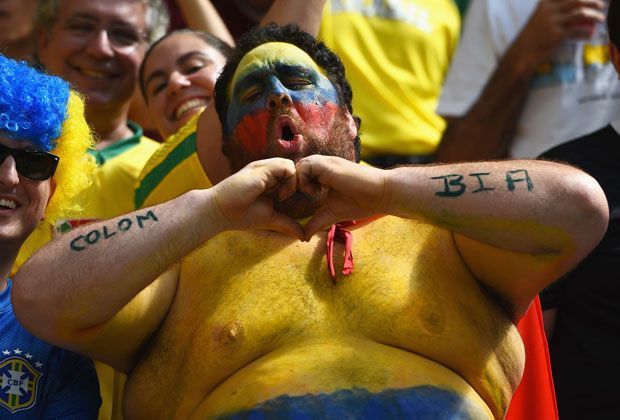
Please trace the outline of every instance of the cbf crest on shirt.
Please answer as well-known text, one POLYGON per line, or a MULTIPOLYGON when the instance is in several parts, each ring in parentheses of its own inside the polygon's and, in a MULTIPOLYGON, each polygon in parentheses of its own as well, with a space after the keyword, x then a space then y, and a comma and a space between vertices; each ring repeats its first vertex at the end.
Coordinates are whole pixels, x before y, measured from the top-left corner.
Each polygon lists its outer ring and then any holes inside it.
POLYGON ((37 338, 24 329, 14 316, 10 299, 11 281, 9 278, 6 289, 0 292, 0 419, 23 420, 37 420, 41 419, 86 420, 96 420, 101 402, 98 383, 93 363, 89 359, 52 345, 37 338))
POLYGON ((14 349, 5 349, 1 352, 0 361, 0 404, 13 413, 21 410, 25 410, 33 406, 37 399, 37 392, 40 378, 44 374, 43 369, 44 365, 40 361, 36 360, 32 354, 26 350, 16 348, 14 349))

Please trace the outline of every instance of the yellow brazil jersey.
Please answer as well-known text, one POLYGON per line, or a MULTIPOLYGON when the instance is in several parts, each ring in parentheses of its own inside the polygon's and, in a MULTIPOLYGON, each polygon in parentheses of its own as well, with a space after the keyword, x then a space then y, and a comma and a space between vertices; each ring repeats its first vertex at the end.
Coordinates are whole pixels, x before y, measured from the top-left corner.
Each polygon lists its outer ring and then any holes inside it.
MULTIPOLYGON (((134 186, 143 167, 152 154, 157 150, 160 144, 153 140, 143 136, 142 128, 135 123, 127 122, 134 133, 132 137, 121 140, 103 149, 90 151, 97 164, 94 182, 86 192, 82 201, 86 206, 78 219, 59 221, 54 232, 48 229, 38 229, 29 236, 22 247, 14 265, 13 272, 17 270, 25 261, 32 254, 51 239, 53 235, 68 232, 74 227, 94 220, 111 218, 132 211, 134 186)), ((122 419, 121 410, 122 395, 125 376, 102 363, 95 363, 99 379, 102 404, 99 414, 99 420, 122 419)))
POLYGON ((339 55, 345 65, 347 78, 353 87, 353 110, 361 119, 362 156, 367 157, 384 154, 399 155, 425 155, 434 153, 446 124, 435 112, 443 81, 458 40, 460 31, 460 16, 454 0, 385 0, 380 2, 367 0, 329 0, 325 6, 319 38, 339 55))
POLYGON ((206 175, 199 160, 196 150, 196 132, 199 115, 195 116, 180 130, 166 140, 145 166, 136 185, 134 201, 135 208, 147 207, 167 201, 193 189, 199 189, 210 188, 212 184, 206 175))

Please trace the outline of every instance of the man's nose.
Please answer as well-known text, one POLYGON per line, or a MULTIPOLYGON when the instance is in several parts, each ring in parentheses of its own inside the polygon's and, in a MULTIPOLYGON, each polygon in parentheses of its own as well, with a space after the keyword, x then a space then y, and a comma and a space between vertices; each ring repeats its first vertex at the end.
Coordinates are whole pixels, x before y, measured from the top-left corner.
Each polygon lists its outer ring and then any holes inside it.
POLYGON ((0 185, 7 187, 12 187, 19 182, 19 178, 14 158, 9 154, 0 164, 0 185))
POLYGON ((288 89, 283 85, 277 77, 273 76, 270 80, 269 87, 268 85, 269 92, 268 101, 267 105, 270 110, 280 107, 284 106, 284 107, 292 105, 292 100, 289 93, 288 89))
POLYGON ((87 50, 90 54, 96 57, 101 58, 114 57, 114 52, 112 44, 108 36, 107 30, 97 30, 88 41, 87 50))
POLYGON ((268 103, 268 109, 275 109, 279 107, 284 107, 288 106, 293 102, 287 92, 274 92, 269 96, 268 103))

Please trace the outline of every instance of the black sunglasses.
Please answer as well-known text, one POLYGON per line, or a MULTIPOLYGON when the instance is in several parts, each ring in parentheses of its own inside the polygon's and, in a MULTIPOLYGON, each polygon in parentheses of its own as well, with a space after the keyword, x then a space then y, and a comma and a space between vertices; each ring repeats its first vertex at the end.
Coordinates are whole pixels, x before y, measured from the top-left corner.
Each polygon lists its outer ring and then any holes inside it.
POLYGON ((14 149, 0 144, 0 165, 4 162, 7 156, 11 155, 15 161, 17 172, 24 177, 34 181, 42 181, 52 177, 57 167, 59 161, 59 157, 48 152, 30 149, 14 149))

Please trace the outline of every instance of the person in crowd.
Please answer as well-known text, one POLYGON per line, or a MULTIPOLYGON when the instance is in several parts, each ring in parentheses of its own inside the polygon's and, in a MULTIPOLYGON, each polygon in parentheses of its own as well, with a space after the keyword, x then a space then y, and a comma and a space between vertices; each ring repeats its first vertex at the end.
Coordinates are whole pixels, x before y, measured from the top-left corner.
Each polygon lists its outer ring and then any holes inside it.
MULTIPOLYGON (((169 32, 175 32, 182 29, 189 29, 208 34, 207 36, 213 36, 220 39, 229 45, 234 45, 233 39, 226 25, 215 8, 210 0, 167 0, 165 3, 170 16, 169 32)), ((146 134, 150 137, 158 141, 163 142, 168 136, 159 131, 157 125, 157 119, 152 116, 145 102, 145 99, 140 89, 136 89, 128 117, 137 122, 144 128, 146 134)), ((205 39, 208 45, 214 40, 205 39)))
POLYGON ((92 138, 84 116, 84 107, 81 98, 70 90, 68 83, 56 77, 46 75, 30 67, 24 62, 18 62, 0 54, 0 379, 0 418, 25 419, 96 419, 101 401, 95 369, 91 360, 42 341, 24 329, 15 317, 10 296, 13 283, 10 277, 10 271, 22 243, 39 226, 51 223, 59 216, 78 211, 79 203, 76 198, 89 184, 94 167, 84 154, 92 144, 92 138))
MULTIPOLYGON (((219 121, 213 107, 202 112, 209 103, 204 101, 213 97, 213 84, 223 65, 222 59, 229 56, 231 49, 217 39, 196 32, 186 31, 181 33, 174 32, 152 47, 144 61, 140 73, 141 88, 152 115, 166 141, 146 164, 139 178, 134 195, 135 208, 164 202, 192 189, 208 188, 213 185, 206 172, 206 163, 208 158, 211 176, 221 179, 230 174, 228 159, 222 153, 219 121), (203 57, 199 66, 193 68, 180 66, 187 52, 196 59, 198 50, 203 57), (180 104, 188 109, 178 121, 173 115, 171 107, 175 108, 180 104), (166 86, 160 92, 154 92, 160 86, 166 86), (185 102, 195 97, 197 101, 185 102)), ((262 24, 273 22, 281 24, 296 23, 310 33, 316 34, 320 25, 322 10, 326 0, 277 0, 270 3, 271 7, 263 18, 262 24)), ((185 64, 196 63, 194 59, 185 64)))
POLYGON ((12 292, 16 314, 23 325, 50 341, 103 360, 130 374, 125 394, 125 412, 128 417, 315 416, 370 418, 390 416, 419 417, 502 418, 520 380, 524 362, 522 343, 514 325, 538 291, 569 270, 593 248, 604 233, 609 213, 603 192, 590 176, 572 167, 544 161, 504 161, 414 166, 385 170, 359 164, 359 119, 353 116, 350 90, 338 57, 311 36, 291 26, 268 25, 242 37, 217 82, 215 101, 224 136, 224 148, 234 173, 209 189, 191 191, 169 202, 75 230, 48 245, 29 260, 17 274, 12 292), (310 217, 303 227, 297 221, 310 217))
MULTIPOLYGON (((79 217, 62 217, 52 231, 30 236, 18 256, 14 269, 18 268, 32 253, 55 234, 64 233, 78 225, 115 216, 133 210, 133 187, 144 165, 158 147, 158 143, 144 135, 141 126, 127 119, 133 93, 137 87, 138 71, 148 45, 165 33, 168 21, 167 11, 161 0, 39 0, 37 10, 38 60, 48 71, 65 79, 85 97, 87 121, 94 131, 96 140, 95 149, 89 152, 97 163, 94 183, 85 194, 87 203, 79 217)), ((103 400, 101 419, 120 416, 112 411, 118 410, 123 378, 105 366, 97 364, 103 400)))
POLYGON ((188 29, 182 29, 169 33, 158 40, 147 52, 139 73, 139 86, 149 111, 162 137, 167 138, 179 131, 188 121, 208 107, 213 98, 215 82, 219 74, 232 50, 231 46, 220 39, 205 32, 188 29))
MULTIPOLYGON (((330 46, 336 46, 338 55, 345 57, 347 72, 353 83, 357 111, 361 110, 365 122, 361 145, 375 143, 375 156, 369 161, 376 165, 387 166, 399 163, 430 160, 443 130, 443 121, 434 113, 441 84, 458 37, 459 19, 452 4, 424 2, 387 2, 382 10, 376 10, 369 16, 358 14, 369 10, 354 10, 362 4, 331 1, 325 5, 319 36, 330 46), (430 48, 433 59, 424 60, 411 58, 420 54, 395 53, 395 48, 406 50, 411 44, 407 42, 371 42, 353 37, 357 45, 348 37, 339 35, 354 33, 353 28, 362 24, 374 29, 365 32, 369 37, 390 34, 396 39, 411 37, 430 48), (406 6, 419 11, 417 20, 409 23, 403 13, 392 16, 388 13, 395 4, 402 13, 406 6), (381 64, 377 60, 377 51, 392 51, 381 64), (423 90, 419 83, 419 74, 426 74, 427 85, 423 90), (430 35, 420 29, 431 25, 436 36, 430 35), (376 98, 393 99, 392 108, 376 98), (427 129, 410 129, 413 120, 427 129), (431 16, 432 24, 424 26, 425 18, 419 16, 431 16), (402 75, 410 75, 410 83, 402 84, 402 75), (414 140, 413 134, 424 133, 422 141, 414 140), (368 43, 376 47, 371 54, 366 54, 368 43), (393 64, 388 74, 384 74, 386 62, 393 64), (373 74, 373 83, 368 83, 368 74, 373 74), (397 89, 399 94, 386 94, 397 89), (398 135, 386 135, 393 130, 398 135), (397 147, 395 138, 402 140, 397 147), (400 61, 405 56, 411 60, 400 61), (380 113, 373 108, 382 108, 380 113), (396 20, 400 16, 405 22, 396 20)), ((136 208, 162 203, 192 189, 209 187, 213 184, 204 170, 208 161, 209 171, 218 179, 230 173, 226 157, 222 155, 220 142, 215 139, 217 120, 212 113, 202 118, 201 131, 197 131, 198 119, 187 125, 166 142, 145 166, 138 182, 134 199, 136 208)), ((536 416, 549 416, 556 412, 539 302, 537 299, 519 325, 519 331, 523 335, 528 361, 524 375, 524 386, 519 389, 509 415, 511 420, 536 416), (536 395, 537 405, 531 402, 531 395, 536 395)), ((151 57, 164 63, 181 56, 168 49, 157 49, 151 57)), ((265 6, 273 2, 237 2, 264 14, 265 6)), ((230 25, 230 14, 222 11, 224 20, 230 25)), ((192 85, 189 78, 179 78, 187 86, 192 85)), ((177 86, 168 80, 166 86, 177 86)), ((147 58, 143 70, 150 65, 147 58)), ((167 119, 155 117, 163 122, 167 119)))
MULTIPOLYGON (((88 204, 78 219, 62 219, 54 229, 59 232, 65 232, 73 226, 92 220, 111 217, 133 209, 133 188, 143 166, 159 144, 144 136, 141 127, 127 119, 127 114, 138 77, 138 70, 148 43, 162 35, 167 23, 166 13, 160 0, 98 0, 86 2, 75 0, 42 0, 38 2, 37 25, 39 34, 38 59, 48 71, 67 80, 81 93, 85 96, 88 122, 94 130, 96 141, 95 150, 89 152, 97 162, 96 179, 88 193, 88 204)), ((53 232, 29 237, 16 261, 14 271, 37 249, 52 237, 53 232)))
POLYGON ((37 0, 3 0, 0 4, 0 26, 2 30, 0 33, 0 53, 8 57, 29 62, 33 62, 36 49, 36 33, 34 29, 34 23, 37 0))
MULTIPOLYGON (((588 418, 599 419, 613 418, 617 411, 614 403, 617 392, 616 378, 620 375, 620 371, 615 350, 620 345, 620 288, 617 283, 616 269, 620 261, 620 173, 618 163, 620 156, 620 112, 616 120, 606 127, 555 147, 543 154, 542 158, 566 162, 585 170, 599 182, 605 193, 609 204, 610 219, 607 231, 602 241, 575 270, 544 291, 541 296, 549 332, 550 351, 560 417, 567 420, 588 418)), ((620 1, 611 0, 607 18, 612 63, 620 71, 620 1)))
POLYGON ((432 161, 446 123, 436 112, 441 89, 453 55, 459 41, 461 19, 454 0, 390 0, 382 2, 354 2, 343 0, 330 0, 325 6, 319 38, 342 59, 354 92, 354 106, 364 123, 362 134, 362 159, 373 166, 389 167, 401 164, 426 163, 432 161))
MULTIPOLYGON (((187 29, 182 29, 170 33, 152 46, 146 56, 140 71, 140 86, 148 110, 159 130, 161 137, 167 139, 147 163, 139 179, 140 191, 134 198, 136 208, 142 207, 147 194, 150 201, 162 202, 174 197, 185 191, 196 188, 207 188, 211 186, 197 154, 196 133, 200 115, 212 102, 216 78, 233 48, 218 38, 204 32, 187 29), (145 173, 151 173, 155 168, 155 172, 150 178, 156 177, 157 184, 143 178, 145 173), (164 164, 167 171, 156 170, 164 164)), ((221 166, 226 165, 226 160, 222 158, 221 166)))
POLYGON ((444 162, 511 157, 516 158, 532 158, 554 146, 605 126, 620 112, 620 83, 609 59, 604 21, 606 0, 510 0, 502 2, 491 0, 472 0, 464 22, 464 30, 443 89, 437 112, 447 118, 448 124, 437 152, 437 160, 444 162))

